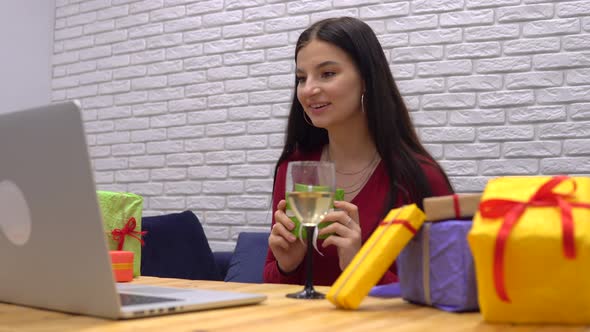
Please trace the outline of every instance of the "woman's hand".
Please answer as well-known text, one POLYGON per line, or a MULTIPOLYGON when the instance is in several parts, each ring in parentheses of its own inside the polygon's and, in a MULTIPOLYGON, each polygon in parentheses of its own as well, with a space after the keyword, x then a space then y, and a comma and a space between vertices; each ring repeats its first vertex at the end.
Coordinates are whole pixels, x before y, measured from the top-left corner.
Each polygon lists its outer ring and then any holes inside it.
POLYGON ((319 235, 334 233, 323 241, 322 248, 331 245, 336 245, 339 258, 339 266, 343 271, 360 249, 362 244, 360 223, 358 211, 358 207, 351 203, 344 201, 334 201, 334 208, 338 210, 327 214, 322 221, 333 221, 333 223, 325 227, 319 231, 319 235))
POLYGON ((286 200, 282 200, 277 204, 277 209, 274 215, 275 223, 272 228, 268 242, 271 250, 277 261, 279 267, 282 272, 287 273, 291 272, 297 268, 303 260, 306 252, 306 245, 290 232, 295 226, 295 225, 285 213, 286 205, 286 200))

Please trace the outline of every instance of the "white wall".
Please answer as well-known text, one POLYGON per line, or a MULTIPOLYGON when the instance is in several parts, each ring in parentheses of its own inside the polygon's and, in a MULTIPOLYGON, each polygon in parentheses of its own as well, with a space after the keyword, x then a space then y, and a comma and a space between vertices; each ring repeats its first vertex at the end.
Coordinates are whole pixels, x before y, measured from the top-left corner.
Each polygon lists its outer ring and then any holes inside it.
POLYGON ((53 52, 53 40, 55 0, 5 0, 0 2, 0 41, 1 45, 0 54, 0 112, 4 112, 46 104, 51 101, 51 59, 53 52))
POLYGON ((325 0, 303 1, 259 0, 109 0, 75 1, 62 0, 57 3, 52 97, 56 100, 79 98, 82 102, 97 181, 102 189, 131 191, 144 195, 147 215, 192 209, 199 216, 214 249, 230 248, 240 230, 269 230, 270 195, 274 162, 280 153, 293 82, 293 49, 298 34, 311 23, 323 17, 348 15, 361 18, 373 27, 382 42, 396 78, 424 142, 447 171, 458 191, 480 191, 489 178, 502 175, 590 174, 590 0, 555 1, 547 0, 325 0))

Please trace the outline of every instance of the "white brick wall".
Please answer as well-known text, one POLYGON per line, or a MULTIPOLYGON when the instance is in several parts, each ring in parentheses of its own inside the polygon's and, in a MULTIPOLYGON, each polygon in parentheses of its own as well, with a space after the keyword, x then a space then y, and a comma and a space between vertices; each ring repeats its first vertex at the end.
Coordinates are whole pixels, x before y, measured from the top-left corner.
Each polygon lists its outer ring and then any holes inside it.
POLYGON ((480 191, 489 178, 502 175, 571 174, 590 175, 590 10, 589 0, 424 0, 396 1, 380 0, 334 1, 230 0, 117 0, 85 1, 64 0, 57 3, 53 71, 53 100, 79 99, 82 103, 96 180, 100 189, 132 191, 145 196, 145 214, 159 214, 191 209, 202 219, 214 250, 231 249, 238 233, 245 230, 268 230, 273 165, 280 152, 292 89, 294 44, 299 33, 312 22, 328 16, 353 15, 368 22, 378 34, 424 143, 447 171, 457 191, 480 191))

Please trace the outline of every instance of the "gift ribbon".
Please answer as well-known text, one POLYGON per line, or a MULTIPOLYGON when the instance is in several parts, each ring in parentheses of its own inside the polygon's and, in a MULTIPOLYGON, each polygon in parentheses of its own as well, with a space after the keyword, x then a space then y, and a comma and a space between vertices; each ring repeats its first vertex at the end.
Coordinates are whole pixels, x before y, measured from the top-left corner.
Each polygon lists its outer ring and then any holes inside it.
POLYGON ((575 198, 576 182, 572 179, 566 176, 555 176, 541 186, 531 198, 525 202, 506 199, 489 199, 482 202, 479 207, 480 214, 484 218, 495 219, 504 217, 496 239, 494 253, 494 258, 493 275, 496 292, 500 299, 505 302, 510 302, 505 286, 504 271, 504 254, 506 243, 511 231, 520 217, 528 207, 558 207, 560 211, 563 237, 562 241, 564 256, 568 259, 574 259, 576 255, 574 237, 574 226, 572 212, 572 207, 577 207, 590 208, 590 204, 568 201, 568 199, 575 198), (572 190, 564 194, 552 191, 559 184, 570 179, 573 183, 572 190))
POLYGON ((461 218, 461 212, 460 208, 459 199, 457 194, 454 194, 452 195, 453 199, 453 204, 454 208, 455 216, 457 219, 461 218))
POLYGON ((114 270, 126 270, 133 269, 133 264, 131 263, 112 263, 112 266, 114 270))
POLYGON ((395 217, 391 220, 387 221, 385 220, 380 223, 379 226, 388 226, 394 224, 400 224, 404 226, 407 229, 414 235, 416 235, 417 231, 417 230, 414 226, 413 227, 409 221, 401 219, 395 219, 395 217))
POLYGON ((431 222, 423 223, 422 230, 422 255, 423 279, 423 284, 424 296, 425 304, 432 306, 431 294, 430 285, 430 258, 429 237, 431 222))
POLYGON ((118 242, 117 250, 122 250, 125 240, 125 236, 130 236, 139 240, 142 246, 146 243, 143 241, 142 236, 146 235, 148 231, 135 231, 136 225, 136 221, 134 217, 131 217, 127 222, 122 229, 113 229, 111 233, 114 241, 118 242))

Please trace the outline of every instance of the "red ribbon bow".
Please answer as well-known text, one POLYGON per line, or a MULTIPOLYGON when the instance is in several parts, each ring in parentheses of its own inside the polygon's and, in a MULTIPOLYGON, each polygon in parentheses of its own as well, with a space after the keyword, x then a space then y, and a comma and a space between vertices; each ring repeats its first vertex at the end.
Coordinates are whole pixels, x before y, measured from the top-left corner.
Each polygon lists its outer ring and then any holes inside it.
POLYGON ((113 229, 111 233, 114 241, 118 242, 117 250, 122 250, 125 240, 125 236, 130 236, 139 240, 142 246, 146 243, 144 241, 141 237, 148 233, 145 231, 140 231, 142 232, 135 231, 136 225, 136 221, 134 217, 131 217, 127 222, 122 229, 113 229))
POLYGON ((574 226, 572 212, 572 207, 577 207, 590 208, 590 204, 567 201, 575 198, 576 182, 572 179, 566 176, 555 176, 541 186, 536 192, 528 201, 524 202, 505 199, 489 199, 482 202, 479 207, 480 214, 484 218, 496 219, 504 217, 503 221, 496 238, 494 254, 494 283, 497 294, 502 301, 510 302, 505 286, 504 273, 504 253, 507 240, 510 233, 520 217, 528 207, 556 207, 560 208, 563 239, 562 241, 564 256, 568 259, 574 259, 576 256, 574 237, 574 226), (555 192, 552 190, 562 182, 569 180, 573 182, 572 190, 564 194, 555 192))

